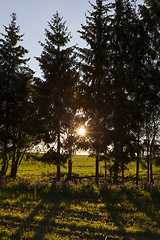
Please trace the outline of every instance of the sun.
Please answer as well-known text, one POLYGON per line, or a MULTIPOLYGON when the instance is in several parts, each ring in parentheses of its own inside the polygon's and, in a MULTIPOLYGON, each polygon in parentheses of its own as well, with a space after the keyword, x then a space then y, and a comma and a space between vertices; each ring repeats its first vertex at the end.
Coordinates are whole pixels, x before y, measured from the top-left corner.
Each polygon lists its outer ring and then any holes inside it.
POLYGON ((80 127, 77 131, 79 135, 84 136, 85 134, 85 129, 82 127, 80 127))

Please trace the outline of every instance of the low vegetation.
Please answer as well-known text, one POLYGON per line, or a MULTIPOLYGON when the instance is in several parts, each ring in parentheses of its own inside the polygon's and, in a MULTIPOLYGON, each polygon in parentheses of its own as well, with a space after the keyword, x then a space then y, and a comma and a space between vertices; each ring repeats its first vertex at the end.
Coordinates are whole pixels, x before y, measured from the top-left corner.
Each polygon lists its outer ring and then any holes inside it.
MULTIPOLYGON (((56 175, 56 169, 55 167, 29 160, 27 163, 23 162, 18 172, 18 176, 15 180, 8 178, 0 180, 0 239, 5 240, 30 239, 34 240, 69 239, 97 239, 113 239, 128 240, 141 239, 145 240, 160 239, 160 182, 156 175, 160 169, 154 167, 156 180, 154 183, 147 183, 145 179, 145 170, 141 169, 141 180, 138 186, 131 180, 124 184, 114 185, 104 180, 103 171, 104 173, 103 163, 101 163, 101 180, 98 186, 94 183, 94 178, 88 179, 76 178, 76 181, 65 181, 65 174, 67 174, 67 169, 62 170, 61 181, 54 180, 54 175, 56 175)), ((87 160, 87 156, 75 156, 73 166, 73 174, 80 177, 85 176, 94 176, 95 159, 91 158, 87 160)), ((134 178, 135 168, 134 162, 125 174, 127 179, 134 178)))

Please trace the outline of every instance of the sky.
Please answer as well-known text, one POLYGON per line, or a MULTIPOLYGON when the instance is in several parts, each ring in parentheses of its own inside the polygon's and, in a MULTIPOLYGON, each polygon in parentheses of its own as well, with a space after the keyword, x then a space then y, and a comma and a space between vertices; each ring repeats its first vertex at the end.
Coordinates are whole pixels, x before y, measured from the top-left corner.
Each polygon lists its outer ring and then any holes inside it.
MULTIPOLYGON (((29 52, 25 57, 30 57, 29 65, 32 70, 35 71, 35 76, 41 77, 41 72, 39 68, 37 60, 33 57, 39 57, 42 51, 42 48, 38 42, 38 41, 45 42, 45 28, 49 29, 47 22, 51 20, 52 16, 58 11, 61 17, 63 17, 63 21, 66 21, 66 26, 68 27, 68 31, 71 32, 72 37, 70 45, 78 44, 79 47, 86 47, 85 43, 77 32, 77 30, 81 30, 81 24, 85 24, 86 19, 85 14, 88 10, 92 11, 92 9, 88 1, 88 0, 0 0, 0 33, 5 33, 4 26, 8 26, 12 20, 10 16, 13 12, 17 14, 17 26, 20 26, 20 34, 25 34, 21 43, 29 52)), ((137 4, 142 4, 144 0, 138 0, 137 4)), ((96 0, 89 0, 94 4, 95 4, 96 0)), ((110 0, 107 1, 110 2, 110 0)))

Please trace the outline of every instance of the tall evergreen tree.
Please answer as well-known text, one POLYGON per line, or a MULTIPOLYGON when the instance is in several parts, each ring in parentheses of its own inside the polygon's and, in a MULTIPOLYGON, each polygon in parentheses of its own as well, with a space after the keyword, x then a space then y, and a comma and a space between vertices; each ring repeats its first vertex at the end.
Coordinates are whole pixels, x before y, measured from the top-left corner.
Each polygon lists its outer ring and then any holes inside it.
POLYGON ((133 60, 132 59, 131 51, 134 39, 133 34, 134 36, 133 28, 135 16, 135 12, 132 4, 127 0, 116 0, 113 5, 114 13, 114 17, 112 21, 112 25, 110 45, 110 74, 112 85, 112 93, 111 104, 113 113, 111 121, 113 132, 113 151, 112 153, 115 160, 114 165, 114 183, 117 184, 118 180, 118 173, 121 168, 122 172, 122 178, 124 182, 124 175, 125 163, 127 163, 133 151, 132 144, 134 142, 132 112, 133 103, 130 94, 130 88, 132 85, 132 79, 129 78, 129 66, 132 65, 133 60))
POLYGON ((104 91, 105 82, 107 81, 107 73, 109 65, 108 57, 107 52, 108 51, 109 29, 110 18, 109 14, 110 4, 105 4, 106 0, 96 0, 96 6, 90 3, 93 9, 93 12, 87 12, 89 13, 88 17, 86 14, 86 25, 82 25, 82 30, 78 31, 82 39, 86 41, 88 48, 79 49, 79 54, 81 61, 81 67, 83 74, 82 89, 83 87, 83 109, 85 110, 92 120, 88 122, 88 128, 90 128, 90 132, 87 133, 93 138, 93 143, 92 147, 94 151, 96 158, 96 181, 98 184, 99 166, 99 162, 100 146, 102 131, 99 130, 102 126, 101 122, 104 121, 105 115, 107 112, 104 115, 104 104, 107 100, 106 97, 109 90, 110 83, 108 81, 108 85, 106 91, 104 91))
POLYGON ((144 1, 146 5, 140 6, 141 20, 146 37, 147 41, 146 50, 144 55, 144 59, 143 61, 145 65, 144 78, 144 101, 145 105, 144 114, 144 120, 145 130, 146 140, 145 138, 146 156, 147 161, 148 179, 146 180, 153 180, 152 167, 152 162, 150 158, 151 153, 154 146, 155 139, 158 132, 158 130, 156 126, 157 124, 160 112, 159 110, 160 96, 159 98, 160 90, 159 78, 160 76, 160 69, 159 60, 160 50, 159 46, 160 40, 160 13, 159 15, 160 6, 157 1, 147 0, 149 1, 144 1), (151 171, 151 178, 149 176, 151 171))
MULTIPOLYGON (((52 144, 52 149, 55 142, 56 144, 56 151, 60 158, 62 151, 62 139, 67 127, 69 127, 71 116, 76 109, 74 100, 76 83, 77 85, 78 75, 76 69, 76 56, 74 51, 75 47, 70 47, 66 48, 66 46, 69 42, 71 38, 71 34, 67 32, 66 24, 60 16, 58 12, 55 13, 48 24, 50 30, 45 29, 45 37, 46 35, 45 43, 40 43, 43 49, 41 56, 36 58, 43 73, 44 80, 38 78, 36 82, 38 97, 37 99, 39 107, 38 113, 40 120, 41 118, 42 140, 47 144, 52 144)), ((61 163, 59 157, 59 161, 57 161, 57 179, 60 180, 60 167, 61 163)))
POLYGON ((24 154, 26 150, 30 146, 31 138, 28 134, 29 127, 28 124, 29 114, 31 103, 30 97, 31 95, 31 84, 33 80, 33 72, 27 65, 28 59, 24 59, 24 57, 28 52, 23 46, 17 44, 22 40, 23 35, 19 35, 20 28, 16 24, 16 15, 14 12, 11 16, 12 20, 8 27, 5 26, 6 34, 2 34, 3 38, 0 41, 0 105, 0 133, 1 155, 3 160, 2 164, 1 175, 5 175, 8 167, 9 158, 12 160, 11 177, 16 177, 18 167, 20 164, 24 154))

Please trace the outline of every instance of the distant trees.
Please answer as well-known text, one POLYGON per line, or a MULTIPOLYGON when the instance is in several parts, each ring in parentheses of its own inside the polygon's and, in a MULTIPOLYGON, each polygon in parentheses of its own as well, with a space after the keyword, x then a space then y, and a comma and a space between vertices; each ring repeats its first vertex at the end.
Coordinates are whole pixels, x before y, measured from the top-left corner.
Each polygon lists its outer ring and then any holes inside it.
POLYGON ((1 170, 0 175, 4 176, 8 168, 9 161, 11 160, 11 177, 15 178, 17 173, 18 166, 19 166, 26 150, 29 149, 30 145, 32 142, 32 138, 29 134, 29 124, 30 110, 32 105, 31 100, 31 86, 33 79, 33 72, 27 65, 28 59, 24 59, 24 57, 28 52, 23 46, 17 44, 22 40, 23 35, 19 35, 20 28, 16 26, 16 14, 13 13, 11 16, 12 20, 8 27, 5 27, 6 34, 2 34, 3 38, 0 41, 0 154, 2 162, 2 166, 1 170))

